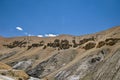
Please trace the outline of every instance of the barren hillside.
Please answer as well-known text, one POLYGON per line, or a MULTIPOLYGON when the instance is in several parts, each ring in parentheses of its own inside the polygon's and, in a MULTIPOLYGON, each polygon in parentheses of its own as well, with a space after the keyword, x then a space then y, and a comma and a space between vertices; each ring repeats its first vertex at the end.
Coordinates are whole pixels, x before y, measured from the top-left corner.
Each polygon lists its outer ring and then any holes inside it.
POLYGON ((47 80, 120 80, 120 30, 120 26, 119 26, 94 34, 85 35, 81 36, 61 35, 56 37, 45 37, 41 38, 37 37, 31 37, 26 36, 22 37, 18 37, 8 38, 0 37, 0 65, 4 64, 6 66, 1 66, 0 69, 1 76, 14 77, 16 77, 12 79, 19 80, 47 80), (12 73, 13 74, 12 76, 8 73, 11 72, 7 69, 10 69, 12 73), (23 78, 18 78, 17 79, 15 74, 18 74, 17 77, 21 77, 23 78), (8 71, 7 72, 3 71, 3 69, 8 71), (24 75, 19 74, 22 72, 24 75))

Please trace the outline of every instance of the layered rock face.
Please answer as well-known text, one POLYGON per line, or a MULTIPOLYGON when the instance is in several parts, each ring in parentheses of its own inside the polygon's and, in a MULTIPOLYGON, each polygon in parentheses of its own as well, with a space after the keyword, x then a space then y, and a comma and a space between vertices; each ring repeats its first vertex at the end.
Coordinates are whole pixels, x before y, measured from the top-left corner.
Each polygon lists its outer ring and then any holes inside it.
POLYGON ((120 80, 120 32, 120 28, 119 26, 94 34, 82 36, 78 36, 62 35, 55 37, 42 38, 34 37, 26 37, 6 38, 1 38, 0 41, 0 59, 1 63, 0 64, 4 64, 5 62, 5 66, 1 66, 0 69, 0 77, 12 79, 17 80, 120 80), (24 75, 20 75, 23 74, 24 72, 24 75))
POLYGON ((120 75, 120 70, 119 72, 120 66, 120 57, 119 59, 120 55, 120 48, 119 48, 114 51, 116 52, 112 52, 114 53, 107 59, 106 59, 107 57, 110 53, 109 49, 105 49, 101 50, 96 53, 96 51, 91 53, 95 53, 94 55, 90 55, 82 59, 78 62, 77 62, 73 65, 66 69, 59 72, 55 75, 55 80, 119 80, 120 78, 119 73, 120 75))

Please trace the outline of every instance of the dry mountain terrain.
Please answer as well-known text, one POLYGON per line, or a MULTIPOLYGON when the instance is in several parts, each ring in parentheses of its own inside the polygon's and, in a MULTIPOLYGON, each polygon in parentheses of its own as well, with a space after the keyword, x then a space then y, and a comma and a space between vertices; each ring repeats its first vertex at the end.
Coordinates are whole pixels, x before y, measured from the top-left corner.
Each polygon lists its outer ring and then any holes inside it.
POLYGON ((118 26, 107 30, 93 34, 92 34, 81 36, 62 35, 55 37, 42 37, 44 38, 30 36, 30 37, 26 36, 22 37, 16 37, 8 38, 0 37, 0 80, 51 80, 120 80, 120 26, 118 26))

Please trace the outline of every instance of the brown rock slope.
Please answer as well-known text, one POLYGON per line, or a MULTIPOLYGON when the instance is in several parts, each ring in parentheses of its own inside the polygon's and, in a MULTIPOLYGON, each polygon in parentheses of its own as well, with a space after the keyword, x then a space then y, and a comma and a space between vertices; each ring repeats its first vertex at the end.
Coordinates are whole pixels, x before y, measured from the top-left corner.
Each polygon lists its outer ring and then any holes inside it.
POLYGON ((118 26, 95 34, 80 36, 62 35, 55 37, 40 38, 38 37, 24 37, 4 38, 0 38, 0 61, 9 65, 13 68, 19 70, 23 70, 30 76, 36 77, 41 79, 50 80, 120 80, 120 76, 119 78, 120 72, 120 26, 118 26))
MULTIPOLYGON (((20 70, 11 69, 13 68, 1 62, 0 63, 0 78, 2 78, 1 76, 7 77, 11 78, 15 80, 28 80, 29 78, 29 77, 24 71, 20 70)), ((5 79, 5 80, 6 80, 7 79, 5 79)), ((4 79, 3 79, 3 80, 4 80, 4 79)))

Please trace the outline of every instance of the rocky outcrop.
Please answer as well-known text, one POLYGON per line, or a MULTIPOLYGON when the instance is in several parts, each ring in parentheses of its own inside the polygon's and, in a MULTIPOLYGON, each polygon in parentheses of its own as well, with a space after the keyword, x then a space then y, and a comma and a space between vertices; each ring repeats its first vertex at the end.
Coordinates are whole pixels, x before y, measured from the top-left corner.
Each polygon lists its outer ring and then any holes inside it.
POLYGON ((29 79, 29 77, 24 71, 20 70, 11 69, 13 68, 9 66, 8 65, 1 62, 0 63, 0 79, 7 80, 25 80, 29 79), (9 77, 8 78, 8 76, 9 76, 9 77))
POLYGON ((94 41, 96 39, 93 37, 89 38, 85 38, 79 41, 79 45, 85 44, 86 42, 90 41, 94 41))
POLYGON ((31 68, 32 64, 33 64, 34 60, 30 60, 32 59, 25 61, 21 61, 14 65, 13 68, 14 69, 22 70, 26 71, 30 69, 28 68, 31 68))
POLYGON ((95 42, 90 42, 86 43, 83 47, 86 51, 87 50, 94 48, 96 45, 96 43, 95 42))
POLYGON ((105 45, 112 46, 119 42, 120 40, 120 38, 108 38, 104 41, 102 41, 98 42, 97 47, 98 48, 100 48, 105 45))
POLYGON ((11 43, 2 45, 8 48, 13 48, 18 47, 22 48, 20 47, 25 47, 27 43, 26 41, 14 41, 11 43))
POLYGON ((120 38, 109 38, 105 40, 106 44, 107 45, 111 46, 115 45, 119 40, 120 42, 120 38))
POLYGON ((106 60, 104 60, 95 67, 94 69, 90 70, 90 72, 85 75, 83 79, 80 80, 120 80, 120 75, 119 77, 120 73, 120 48, 118 49, 117 49, 111 57, 106 60))
MULTIPOLYGON (((109 53, 110 52, 109 49, 103 49, 105 50, 95 51, 90 53, 94 53, 94 55, 90 55, 86 57, 85 57, 81 60, 78 62, 77 62, 72 66, 71 66, 68 68, 62 71, 58 72, 55 76, 55 80, 82 80, 86 74, 87 75, 92 69, 93 71, 95 67, 101 62, 102 62, 109 53)), ((91 80, 93 79, 88 79, 91 80)))
POLYGON ((69 49, 70 47, 69 41, 65 39, 66 40, 63 40, 55 39, 53 43, 47 43, 47 46, 50 47, 62 49, 69 49))
POLYGON ((106 44, 105 41, 100 41, 99 43, 98 41, 97 48, 100 48, 106 44))
POLYGON ((9 76, 12 77, 17 80, 25 80, 29 79, 29 77, 24 71, 20 70, 16 70, 10 69, 12 70, 0 70, 0 74, 5 76, 9 76))
POLYGON ((32 49, 30 48, 40 47, 44 46, 44 41, 40 41, 39 43, 34 43, 28 46, 27 50, 32 49))
POLYGON ((49 58, 48 60, 44 61, 39 64, 33 69, 27 72, 30 76, 42 78, 51 73, 60 68, 64 66, 70 62, 76 57, 77 53, 75 50, 69 50, 69 52, 66 51, 66 53, 61 51, 61 52, 58 53, 49 58))

